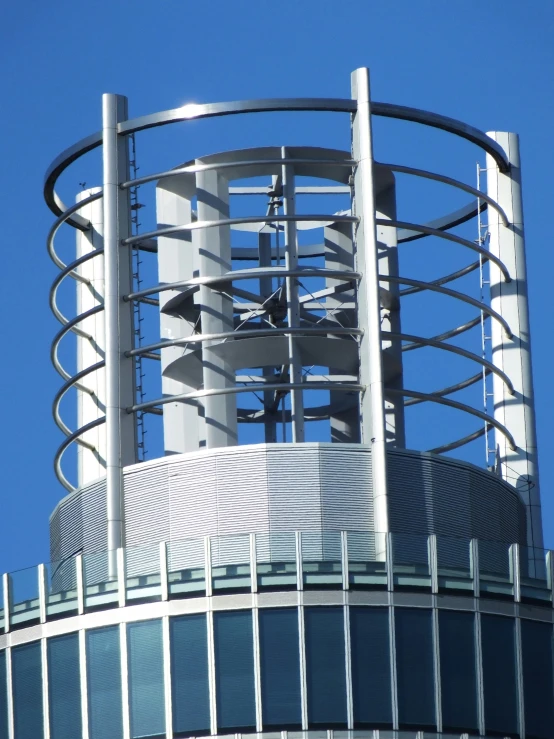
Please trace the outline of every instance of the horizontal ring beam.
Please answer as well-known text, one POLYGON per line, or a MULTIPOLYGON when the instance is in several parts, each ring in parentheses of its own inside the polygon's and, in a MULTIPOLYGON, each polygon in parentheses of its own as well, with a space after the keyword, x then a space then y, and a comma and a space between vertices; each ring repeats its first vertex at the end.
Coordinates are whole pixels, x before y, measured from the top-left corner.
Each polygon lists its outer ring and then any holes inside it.
POLYGON ((133 413, 173 402, 183 402, 197 405, 200 398, 222 395, 231 395, 248 392, 279 391, 287 392, 294 389, 309 390, 320 390, 348 392, 361 392, 365 391, 365 386, 358 384, 337 383, 333 382, 316 382, 308 384, 304 383, 255 383, 247 386, 201 390, 188 393, 161 398, 132 406, 126 409, 128 413, 133 413))
POLYGON ((378 219, 375 224, 382 226, 390 226, 418 231, 427 235, 435 236, 442 239, 464 246, 476 252, 497 265, 504 277, 506 283, 511 283, 511 278, 509 272, 503 262, 493 254, 476 243, 450 233, 423 225, 415 224, 396 220, 378 219))
POLYGON ((399 284, 406 284, 414 286, 420 286, 431 291, 449 296, 472 305, 497 320, 504 329, 507 337, 511 339, 513 335, 509 325, 504 318, 490 307, 469 296, 454 290, 423 281, 406 278, 380 274, 379 279, 383 281, 393 282, 399 284))
POLYGON ((486 368, 491 372, 497 375, 503 381, 511 395, 516 394, 513 385, 509 377, 501 370, 493 364, 484 358, 460 347, 443 343, 443 342, 432 339, 423 338, 418 336, 408 334, 382 331, 382 336, 386 339, 396 339, 416 342, 424 346, 428 346, 453 353, 475 362, 486 368))
MULTIPOLYGON (((332 159, 310 159, 304 158, 300 159, 290 158, 277 159, 273 158, 271 159, 247 160, 232 162, 227 162, 193 165, 188 165, 138 178, 125 182, 120 185, 120 189, 127 189, 145 184, 152 181, 159 180, 182 174, 193 174, 201 172, 239 167, 244 167, 258 165, 313 164, 346 168, 351 168, 357 164, 355 160, 349 159, 342 160, 332 159)), ((263 188, 264 194, 267 194, 267 188, 263 188)))
POLYGON ((505 212, 498 203, 487 194, 478 189, 452 178, 432 172, 396 164, 385 163, 380 165, 386 167, 395 172, 409 174, 423 178, 440 182, 461 190, 473 195, 478 199, 484 201, 495 209, 499 214, 505 226, 510 226, 509 221, 505 212))
POLYGON ((121 242, 125 245, 131 245, 146 239, 177 233, 193 231, 202 229, 253 223, 260 223, 271 224, 281 222, 302 222, 311 221, 327 223, 356 223, 360 220, 357 216, 329 214, 294 214, 296 215, 252 216, 222 219, 211 221, 195 221, 190 223, 168 227, 127 238, 121 242))
POLYGON ((507 428, 495 419, 484 412, 462 403, 449 399, 441 397, 437 397, 431 394, 404 389, 386 388, 386 395, 396 395, 406 397, 420 398, 420 399, 454 408, 475 416, 492 425, 497 429, 505 436, 512 451, 517 451, 517 446, 513 437, 507 428))
POLYGON ((294 335, 298 336, 325 335, 345 335, 358 336, 363 334, 363 330, 359 328, 339 327, 335 328, 327 327, 276 327, 272 328, 265 328, 234 331, 210 334, 193 334, 189 336, 168 340, 124 352, 126 357, 140 356, 149 352, 175 346, 181 346, 193 343, 201 343, 209 341, 223 341, 229 339, 256 338, 266 336, 283 336, 294 335))
POLYGON ((338 270, 322 268, 302 268, 291 270, 280 267, 267 267, 263 268, 251 268, 239 270, 232 270, 223 275, 192 278, 187 280, 159 285, 129 294, 123 297, 123 301, 136 300, 152 294, 158 294, 169 290, 204 285, 212 287, 240 280, 257 279, 267 277, 271 278, 294 277, 322 277, 349 281, 362 279, 361 273, 348 270, 338 270))
MULTIPOLYGON (((65 476, 61 468, 61 458, 69 446, 80 436, 90 430, 106 422, 104 417, 93 421, 79 428, 64 440, 56 452, 54 460, 54 469, 56 476, 59 481, 70 493, 77 489, 70 483, 65 476)), ((93 450, 95 448, 90 445, 93 450)))

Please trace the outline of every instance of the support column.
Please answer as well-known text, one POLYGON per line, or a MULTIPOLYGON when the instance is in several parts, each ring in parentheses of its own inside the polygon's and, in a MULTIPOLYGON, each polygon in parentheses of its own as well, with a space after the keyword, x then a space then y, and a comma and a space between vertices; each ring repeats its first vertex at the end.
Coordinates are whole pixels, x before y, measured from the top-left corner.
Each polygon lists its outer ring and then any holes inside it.
POLYGON ((493 159, 487 154, 487 192, 506 212, 510 225, 506 227, 496 211, 489 208, 490 251, 506 265, 512 279, 510 283, 504 282, 499 268, 490 262, 491 307, 507 321, 513 333, 512 339, 507 339, 499 323, 491 318, 492 360, 512 381, 516 395, 510 395, 501 379, 493 374, 494 412, 495 418, 509 429, 515 440, 518 450, 512 451, 502 434, 496 433, 497 461, 502 477, 515 486, 527 508, 527 540, 530 547, 543 548, 533 388, 530 343, 530 336, 520 164, 518 135, 511 133, 494 132, 487 134, 504 148, 511 165, 509 173, 501 173, 493 159))
MULTIPOLYGON (((274 391, 267 391, 263 393, 265 410, 264 431, 264 437, 265 443, 277 443, 277 412, 268 410, 273 406, 275 395, 274 391)), ((272 267, 271 240, 271 232, 260 231, 258 235, 258 243, 259 267, 272 267)), ((259 281, 261 297, 265 300, 272 294, 273 290, 271 277, 262 277, 259 281)), ((264 367, 262 371, 263 377, 271 381, 275 379, 274 367, 264 367)))
MULTIPOLYGON (((204 435, 203 422, 196 407, 187 403, 174 402, 163 405, 164 450, 166 455, 175 454, 198 450, 203 444, 204 435)), ((192 241, 191 231, 158 237, 158 271, 160 284, 183 281, 193 278, 198 260, 192 241)), ((189 181, 181 177, 161 179, 156 188, 157 218, 159 228, 190 223, 192 219, 191 201, 195 191, 194 177, 189 181)), ((165 308, 169 301, 175 301, 181 293, 177 290, 160 292, 160 337, 170 340, 190 336, 194 332, 198 307, 192 294, 174 312, 166 313, 165 308)), ((173 346, 161 350, 162 392, 164 396, 174 396, 194 390, 198 387, 165 375, 166 369, 171 373, 170 365, 184 355, 191 352, 191 347, 173 346)))
MULTIPOLYGON (((105 370, 102 368, 90 373, 77 384, 77 428, 104 417, 106 400, 105 387, 105 370)), ((77 444, 78 488, 105 475, 106 465, 106 428, 103 424, 83 434, 82 439, 93 446, 93 450, 77 444)), ((78 270, 82 280, 76 280, 77 314, 81 314, 104 303, 104 256, 99 254, 81 265, 78 270)), ((77 333, 77 373, 105 360, 105 324, 103 310, 83 320, 79 325, 83 332, 94 338, 89 339, 77 333)), ((76 230, 76 258, 103 249, 103 207, 101 199, 85 205, 78 213, 92 225, 88 231, 76 230)), ((95 188, 79 192, 77 203, 98 192, 102 188, 95 188)))
MULTIPOLYGON (((236 400, 235 394, 223 394, 204 397, 206 448, 233 446, 238 443, 236 400)), ((223 275, 231 270, 230 226, 199 229, 194 232, 199 254, 199 272, 201 277, 223 275)), ((219 292, 207 286, 200 286, 201 327, 203 335, 234 331, 231 283, 226 283, 219 292)), ((228 182, 214 170, 198 172, 196 181, 197 193, 198 221, 213 221, 229 217, 228 182)), ((225 357, 225 342, 215 340, 204 342, 202 349, 203 377, 204 390, 234 388, 236 383, 234 369, 225 357)))
POLYGON ((134 338, 132 304, 123 302, 123 296, 132 291, 131 248, 122 245, 122 240, 130 235, 130 213, 129 190, 121 190, 118 184, 130 178, 127 138, 118 136, 117 124, 127 119, 127 98, 107 93, 103 97, 103 183, 105 296, 104 307, 106 348, 105 352, 106 374, 106 466, 107 488, 107 540, 108 550, 113 551, 124 545, 124 524, 122 468, 136 462, 136 429, 134 415, 126 413, 126 408, 135 403, 135 376, 133 359, 125 357, 124 352, 132 348, 134 338))
MULTIPOLYGON (((374 520, 375 533, 388 533, 387 469, 383 372, 382 363, 378 261, 375 213, 369 72, 368 68, 360 68, 352 73, 352 96, 357 102, 357 110, 352 119, 352 154, 357 163, 354 176, 354 205, 353 210, 360 220, 356 230, 356 250, 357 268, 363 276, 358 289, 358 322, 364 333, 360 342, 360 381, 366 388, 361 401, 362 431, 362 442, 371 446, 374 520)), ((380 538, 376 545, 378 558, 384 557, 384 548, 380 538)))
MULTIPOLYGON (((303 442, 305 437, 304 430, 304 412, 303 389, 292 389, 291 394, 291 434, 293 443, 303 442)), ((289 328, 296 328, 300 326, 300 308, 298 300, 298 282, 296 277, 285 277, 286 283, 287 311, 287 320, 289 328)), ((288 216, 294 216, 296 211, 295 204, 295 180, 293 167, 289 164, 283 164, 282 170, 283 204, 284 214, 288 216)), ((285 221, 285 266, 287 270, 296 270, 298 266, 298 254, 296 225, 295 221, 285 221)), ((295 336, 288 334, 289 373, 290 383, 302 383, 302 364, 295 336)), ((283 160, 287 158, 286 146, 281 148, 281 156, 283 160)))

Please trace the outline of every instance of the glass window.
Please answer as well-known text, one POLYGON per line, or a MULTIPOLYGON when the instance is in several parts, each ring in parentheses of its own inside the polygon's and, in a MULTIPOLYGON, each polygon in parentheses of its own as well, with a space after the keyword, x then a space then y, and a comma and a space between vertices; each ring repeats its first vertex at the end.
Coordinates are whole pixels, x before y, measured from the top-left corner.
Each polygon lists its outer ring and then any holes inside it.
POLYGON ((172 697, 173 730, 176 735, 210 733, 210 713, 206 614, 199 614, 170 619, 170 634, 172 697))
POLYGON ((120 647, 120 633, 118 625, 99 629, 87 630, 86 636, 87 680, 89 733, 90 739, 122 739, 123 732, 122 721, 122 697, 120 647))
POLYGON ((399 724, 401 729, 422 729, 436 726, 434 691, 434 652, 432 626, 432 615, 430 610, 422 609, 395 608, 395 628, 399 724))
POLYGON ((0 739, 8 739, 8 730, 7 685, 6 656, 6 651, 0 651, 0 739))
POLYGON ((344 627, 343 607, 315 607, 305 609, 305 634, 308 710, 308 721, 311 728, 324 725, 330 728, 345 728, 347 721, 344 627))
POLYGON ((298 619, 297 609, 261 609, 259 615, 262 711, 264 729, 275 727, 294 729, 301 727, 300 663, 298 619))
POLYGON ((350 627, 354 720, 355 728, 371 727, 390 727, 392 723, 390 659, 389 618, 388 608, 352 607, 350 611, 350 627))
POLYGON ((252 624, 252 613, 248 611, 214 613, 214 637, 216 676, 217 720, 219 729, 238 731, 255 729, 256 722, 255 711, 253 637, 252 624))
POLYGON ((130 714, 131 738, 135 739, 165 735, 164 685, 162 641, 162 625, 160 619, 142 622, 127 624, 130 714))
POLYGON ((554 735, 554 705, 552 634, 552 625, 532 621, 522 620, 521 629, 523 664, 523 679, 525 718, 525 731, 527 739, 551 739, 554 735))
POLYGON ((500 734, 504 736, 518 734, 517 686, 516 680, 514 620, 506 617, 487 615, 482 615, 481 621, 483 671, 485 718, 485 728, 487 733, 494 734, 500 734))
POLYGON ((77 633, 47 639, 48 666, 48 686, 50 733, 51 739, 73 739, 82 735, 81 698, 79 660, 79 638, 77 633))
POLYGON ((439 611, 439 639, 443 730, 458 733, 478 731, 475 637, 475 625, 474 614, 454 611, 439 611))
POLYGON ((42 667, 41 646, 39 642, 35 642, 22 646, 12 648, 12 686, 14 706, 14 726, 16 739, 35 739, 43 735, 42 667))

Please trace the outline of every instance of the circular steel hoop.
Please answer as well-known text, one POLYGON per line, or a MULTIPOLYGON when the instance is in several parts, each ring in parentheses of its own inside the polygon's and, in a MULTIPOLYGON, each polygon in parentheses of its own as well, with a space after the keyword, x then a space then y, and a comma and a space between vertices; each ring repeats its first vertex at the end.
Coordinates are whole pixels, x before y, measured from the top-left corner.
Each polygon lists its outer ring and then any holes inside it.
POLYGON ((262 328, 258 329, 234 331, 210 334, 193 334, 189 336, 155 343, 150 345, 130 350, 125 352, 126 357, 140 356, 149 352, 174 346, 179 346, 210 341, 247 338, 257 338, 265 336, 307 335, 347 335, 358 336, 363 334, 363 330, 358 328, 342 327, 275 327, 266 329, 262 328))
POLYGON ((427 451, 428 453, 439 454, 445 453, 453 450, 465 445, 466 444, 481 437, 492 428, 492 424, 487 423, 478 430, 462 438, 436 448, 427 451))
MULTIPOLYGON (((70 445, 78 439, 78 437, 90 430, 104 423, 106 418, 102 417, 91 422, 79 428, 64 440, 56 452, 54 459, 54 469, 56 477, 65 488, 70 492, 77 490, 66 478, 61 468, 61 460, 65 452, 70 445)), ((90 445, 93 450, 95 448, 90 445)))
MULTIPOLYGON (((56 424, 67 437, 72 433, 70 429, 64 422, 60 414, 60 408, 61 402, 67 391, 77 384, 80 380, 96 371, 105 367, 105 361, 103 360, 82 370, 74 375, 65 383, 61 387, 56 394, 52 406, 52 412, 56 424)), ((92 393, 87 387, 79 388, 84 392, 92 393)), ((84 446, 90 446, 84 442, 80 442, 77 438, 77 443, 80 443, 84 446)))
POLYGON ((467 405, 454 400, 429 394, 406 389, 401 389, 387 388, 386 395, 394 395, 417 398, 427 401, 451 407, 477 417, 492 425, 505 436, 512 451, 517 451, 517 446, 513 437, 507 428, 495 419, 484 412, 467 405))
POLYGON ((440 238, 466 247, 478 253, 498 266, 504 277, 505 283, 511 283, 511 278, 508 270, 501 260, 493 254, 476 243, 450 233, 423 225, 396 220, 376 219, 376 224, 382 226, 394 226, 398 228, 404 228, 440 238))

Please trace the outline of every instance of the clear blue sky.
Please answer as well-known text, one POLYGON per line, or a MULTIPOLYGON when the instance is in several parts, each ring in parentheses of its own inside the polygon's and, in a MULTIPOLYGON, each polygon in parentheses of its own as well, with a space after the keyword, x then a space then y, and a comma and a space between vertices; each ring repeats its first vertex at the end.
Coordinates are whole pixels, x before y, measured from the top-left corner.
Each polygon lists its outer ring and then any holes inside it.
MULTIPOLYGON (((43 174, 51 160, 64 148, 100 127, 100 96, 105 91, 128 95, 132 117, 186 103, 262 97, 299 96, 349 97, 349 73, 358 66, 370 66, 373 98, 440 112, 487 130, 514 130, 521 134, 539 440, 546 542, 554 547, 554 477, 550 457, 554 441, 551 379, 552 355, 552 228, 554 152, 553 144, 554 4, 549 0, 522 4, 519 0, 388 0, 283 0, 279 3, 262 0, 156 0, 72 0, 23 0, 4 4, 0 28, 1 97, 3 105, 0 146, 3 240, 2 361, 2 479, 0 511, 0 571, 28 566, 48 558, 48 515, 63 493, 52 472, 52 458, 61 438, 51 418, 50 404, 60 381, 49 363, 49 344, 58 327, 47 306, 48 288, 57 271, 46 254, 45 237, 53 218, 41 199, 43 174)), ((418 150, 409 163, 453 174, 473 184, 477 151, 464 147, 443 148, 443 134, 437 138, 441 154, 423 153, 430 140, 421 132, 408 140, 399 126, 386 129, 378 124, 376 150, 394 161, 406 161, 409 148, 418 150), (456 165, 452 170, 445 158, 450 150, 456 165)), ((190 133, 156 133, 139 145, 145 172, 228 146, 217 139, 221 127, 195 124, 190 133), (160 147, 162 160, 150 153, 160 147)), ((335 143, 336 125, 326 119, 308 141, 285 127, 269 129, 275 143, 335 143)), ((434 217, 439 199, 412 203, 412 212, 434 217)), ((79 189, 80 171, 63 180, 67 201, 79 189)), ((230 128, 242 146, 247 135, 237 119, 230 128)))

